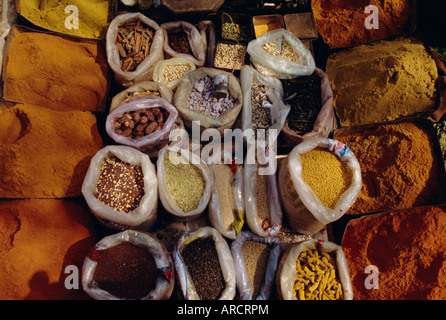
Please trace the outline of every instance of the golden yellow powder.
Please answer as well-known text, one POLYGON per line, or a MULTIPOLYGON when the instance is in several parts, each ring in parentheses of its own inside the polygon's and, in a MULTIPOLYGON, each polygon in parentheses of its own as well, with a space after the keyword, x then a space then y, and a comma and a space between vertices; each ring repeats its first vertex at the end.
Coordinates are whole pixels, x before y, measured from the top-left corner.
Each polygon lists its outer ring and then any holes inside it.
POLYGON ((316 148, 306 153, 301 154, 302 168, 302 178, 309 186, 320 200, 326 207, 334 208, 341 194, 345 192, 351 184, 352 178, 352 171, 348 168, 347 164, 339 159, 336 155, 329 151, 321 148, 316 148))

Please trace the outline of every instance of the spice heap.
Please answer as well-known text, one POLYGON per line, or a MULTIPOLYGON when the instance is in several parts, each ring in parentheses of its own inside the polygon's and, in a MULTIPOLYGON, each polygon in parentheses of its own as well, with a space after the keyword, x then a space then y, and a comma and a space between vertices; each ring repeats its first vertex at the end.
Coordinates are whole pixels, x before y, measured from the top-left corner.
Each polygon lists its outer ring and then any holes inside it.
POLYGON ((165 171, 167 186, 176 205, 184 212, 188 212, 197 208, 201 200, 205 187, 206 183, 204 179, 203 174, 199 168, 189 162, 185 163, 181 162, 177 164, 171 161, 170 156, 177 158, 178 157, 170 153, 166 153, 163 163, 165 171))
POLYGON ((329 253, 316 250, 308 250, 300 253, 296 263, 296 267, 297 275, 293 289, 295 296, 298 300, 339 300, 343 298, 343 291, 341 282, 340 282, 335 260, 329 253))
POLYGON ((333 54, 328 58, 326 72, 331 84, 334 96, 333 104, 340 121, 341 126, 350 126, 391 121, 406 116, 421 112, 431 112, 435 107, 437 95, 435 85, 438 74, 435 62, 426 50, 423 43, 416 39, 399 38, 394 40, 381 41, 372 45, 363 45, 333 54))
POLYGON ((228 110, 234 107, 235 101, 229 96, 222 98, 216 99, 213 95, 213 88, 214 84, 212 78, 207 75, 204 78, 196 80, 193 85, 191 92, 189 96, 188 105, 189 109, 195 110, 206 115, 217 117, 221 115, 228 110))
POLYGON ((214 66, 217 68, 221 68, 235 70, 240 70, 244 67, 247 49, 247 46, 243 44, 236 44, 220 42, 217 45, 215 53, 214 66))
POLYGON ((348 167, 346 163, 342 161, 333 153, 325 149, 320 148, 316 148, 300 155, 302 164, 302 177, 305 183, 307 183, 325 207, 334 208, 340 197, 348 188, 351 184, 352 180, 352 172, 348 167))
POLYGON ((184 54, 193 55, 193 54, 190 43, 189 42, 188 36, 185 31, 180 31, 178 32, 173 32, 168 34, 168 43, 171 49, 177 53, 184 54))
POLYGON ((428 207, 426 208, 417 208, 380 215, 375 215, 360 219, 351 220, 347 225, 342 242, 343 248, 351 277, 354 297, 358 300, 446 300, 446 279, 444 275, 446 270, 446 239, 444 235, 446 231, 446 212, 444 207, 428 207), (371 285, 379 285, 379 289, 369 289, 364 285, 371 273, 364 273, 365 268, 370 265, 375 265, 379 272, 379 283, 374 280, 371 285))
POLYGON ((269 184, 267 175, 261 175, 256 172, 256 177, 255 192, 257 212, 257 220, 259 224, 263 230, 267 230, 271 226, 270 224, 271 216, 270 212, 269 193, 269 184))
POLYGON ((182 253, 182 256, 187 269, 191 277, 197 293, 201 300, 215 300, 220 297, 225 287, 225 283, 219 261, 218 254, 215 247, 214 241, 210 238, 200 238, 186 245, 182 253))
POLYGON ((272 106, 267 97, 266 93, 266 89, 264 85, 259 82, 253 81, 251 88, 251 98, 252 120, 252 128, 257 135, 257 129, 268 129, 272 124, 272 111, 271 113, 272 106))
POLYGON ((186 63, 182 64, 168 64, 163 67, 161 74, 161 81, 167 84, 171 83, 181 78, 187 74, 191 69, 190 65, 186 63))
POLYGON ((321 82, 319 76, 314 73, 309 76, 302 76, 292 80, 287 81, 283 81, 286 94, 286 98, 283 100, 291 107, 287 118, 287 126, 298 135, 303 135, 313 130, 314 124, 322 107, 321 90, 321 82))
POLYGON ((223 38, 227 40, 235 40, 233 41, 242 40, 246 40, 250 38, 251 34, 250 25, 244 24, 240 24, 233 22, 224 22, 222 26, 222 38, 223 38))
POLYGON ((139 166, 132 165, 121 160, 114 155, 110 155, 101 163, 100 174, 95 195, 97 199, 115 209, 118 211, 127 213, 135 209, 139 206, 141 200, 144 195, 144 176, 141 167, 139 166))
POLYGON ((356 201, 349 210, 348 214, 357 214, 384 210, 401 209, 437 203, 444 195, 438 173, 439 169, 438 158, 434 151, 432 143, 433 139, 427 130, 423 129, 423 125, 410 122, 399 123, 376 126, 366 130, 353 132, 349 134, 343 134, 334 135, 336 139, 348 145, 357 158, 361 168, 362 180, 362 189, 356 201))
POLYGON ((211 166, 213 171, 215 182, 215 186, 217 190, 218 198, 220 206, 221 214, 223 220, 223 224, 226 230, 232 230, 233 226, 232 225, 237 216, 233 213, 236 208, 233 189, 234 175, 230 166, 225 164, 215 164, 211 166))
POLYGON ((277 44, 278 43, 272 42, 266 43, 262 45, 262 48, 269 54, 275 56, 281 57, 295 62, 299 62, 300 61, 300 57, 290 44, 286 41, 282 41, 281 47, 279 48, 277 44))
POLYGON ((128 242, 121 242, 121 243, 100 251, 97 260, 97 265, 92 279, 97 283, 98 287, 108 292, 121 299, 140 299, 146 296, 156 288, 157 270, 154 258, 148 250, 128 242))
POLYGON ((264 281, 270 250, 267 244, 255 241, 248 240, 243 244, 242 249, 242 253, 247 274, 253 297, 257 297, 259 295, 260 289, 264 281))
POLYGON ((162 108, 155 107, 153 108, 141 109, 127 112, 115 118, 113 123, 115 131, 117 134, 137 140, 154 132, 162 130, 165 122, 169 116, 169 112, 162 108))
POLYGON ((137 21, 130 21, 119 27, 116 42, 120 57, 120 63, 122 71, 127 72, 131 72, 135 71, 139 64, 150 54, 150 50, 155 34, 155 30, 139 20, 137 21))
MULTIPOLYGON (((59 36, 37 32, 19 32, 13 39, 9 51, 5 75, 4 73, 6 85, 3 98, 8 100, 36 105, 54 110, 69 111, 73 110, 88 111, 96 111, 100 110, 107 94, 110 80, 110 76, 105 49, 98 43, 85 42, 73 40, 59 36)), ((16 29, 12 26, 10 35, 16 29)))

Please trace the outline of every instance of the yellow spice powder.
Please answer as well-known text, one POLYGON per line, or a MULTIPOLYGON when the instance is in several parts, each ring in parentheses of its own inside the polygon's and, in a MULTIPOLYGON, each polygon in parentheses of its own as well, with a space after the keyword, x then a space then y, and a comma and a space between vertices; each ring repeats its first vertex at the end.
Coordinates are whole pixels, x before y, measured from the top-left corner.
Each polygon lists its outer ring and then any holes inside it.
POLYGON ((345 192, 351 184, 352 178, 352 171, 348 168, 347 164, 339 159, 336 155, 329 151, 321 148, 316 148, 306 153, 301 154, 302 170, 302 178, 309 186, 324 205, 330 208, 334 208, 341 194, 345 192))

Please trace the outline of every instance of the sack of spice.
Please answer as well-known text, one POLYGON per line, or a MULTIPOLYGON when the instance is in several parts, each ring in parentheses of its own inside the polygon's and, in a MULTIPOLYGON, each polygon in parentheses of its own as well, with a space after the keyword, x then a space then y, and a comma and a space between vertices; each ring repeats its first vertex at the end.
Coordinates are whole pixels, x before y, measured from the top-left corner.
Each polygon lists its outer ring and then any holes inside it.
POLYGON ((153 81, 163 84, 169 88, 169 89, 174 91, 183 77, 190 71, 197 69, 195 65, 192 61, 182 58, 171 58, 169 59, 161 60, 156 64, 153 75, 153 81))
POLYGON ((206 45, 207 41, 203 39, 202 35, 194 25, 186 21, 172 21, 170 22, 166 22, 160 25, 164 35, 164 51, 167 56, 171 58, 176 57, 183 58, 192 62, 198 67, 203 67, 206 59, 206 45))
POLYGON ((160 150, 157 161, 157 174, 159 186, 159 196, 164 208, 179 220, 193 220, 199 217, 207 207, 209 202, 213 184, 209 169, 207 165, 200 157, 186 149, 181 148, 177 146, 168 146, 160 150))
POLYGON ((282 136, 285 144, 294 146, 302 142, 316 137, 327 138, 331 132, 337 129, 337 121, 333 105, 333 92, 327 75, 320 68, 315 68, 314 73, 309 76, 304 76, 288 81, 284 96, 285 103, 291 107, 282 129, 282 136))
POLYGON ((173 260, 163 244, 154 236, 148 233, 134 230, 127 230, 103 238, 92 248, 89 254, 84 260, 82 272, 82 286, 84 291, 95 300, 165 300, 169 299, 174 289, 175 279, 173 260))
POLYGON ((109 111, 110 112, 114 111, 122 102, 126 102, 126 103, 135 98, 151 96, 156 97, 160 97, 164 99, 169 103, 172 103, 173 97, 173 92, 164 84, 153 81, 145 81, 136 84, 126 89, 115 95, 112 99, 109 111))
POLYGON ((124 145, 130 146, 145 153, 157 154, 160 150, 170 142, 171 131, 176 128, 178 113, 175 107, 162 98, 145 97, 136 98, 128 102, 123 102, 113 111, 107 117, 105 126, 107 134, 117 143, 124 145))
POLYGON ((133 148, 125 146, 106 146, 95 154, 91 161, 82 186, 82 194, 95 217, 108 228, 114 230, 134 229, 139 230, 148 230, 156 220, 158 203, 158 185, 155 168, 147 155, 133 148))
MULTIPOLYGON (((266 169, 263 160, 253 160, 249 160, 251 149, 249 149, 245 160, 244 171, 244 189, 245 201, 246 219, 249 229, 256 234, 263 237, 277 236, 282 226, 282 210, 278 190, 276 173, 270 173, 266 169)), ((250 148, 254 148, 252 145, 250 148)))
POLYGON ((294 148, 280 166, 278 179, 279 191, 283 206, 289 226, 297 232, 305 234, 315 234, 327 225, 343 216, 356 200, 362 188, 361 168, 357 159, 351 150, 344 144, 336 140, 325 138, 315 138, 301 143, 294 148))
POLYGON ((238 237, 231 243, 231 251, 234 263, 238 293, 241 300, 268 300, 271 296, 275 281, 276 272, 282 251, 282 248, 279 239, 275 237, 261 237, 249 231, 242 231, 238 237))
POLYGON ((186 127, 192 128, 192 121, 199 121, 201 131, 208 128, 216 128, 222 135, 225 129, 231 129, 242 108, 243 103, 243 99, 241 87, 239 80, 231 73, 213 68, 202 67, 188 73, 186 77, 183 77, 174 94, 174 104, 184 122, 186 127), (226 97, 216 97, 216 85, 219 79, 226 79, 226 97))
POLYGON ((208 208, 208 214, 211 225, 221 233, 225 237, 229 239, 235 239, 243 228, 244 220, 244 205, 243 174, 242 161, 236 158, 232 153, 225 151, 223 143, 219 147, 220 152, 216 153, 211 156, 203 158, 203 161, 208 164, 213 182, 213 186, 208 208))
POLYGON ((281 81, 277 78, 264 76, 251 66, 246 65, 241 71, 240 77, 244 100, 242 112, 242 130, 252 129, 255 133, 259 128, 264 130, 273 129, 277 130, 277 134, 280 133, 287 117, 290 107, 283 102, 283 89, 281 81))
POLYGON ((230 300, 234 299, 236 292, 236 279, 233 260, 229 246, 224 237, 215 229, 211 227, 202 227, 197 230, 190 232, 185 232, 178 241, 173 250, 173 258, 177 282, 185 300, 230 300))
POLYGON ((290 31, 280 28, 266 33, 248 43, 247 53, 250 55, 250 59, 256 69, 262 74, 266 76, 271 76, 282 79, 291 79, 300 76, 309 75, 313 73, 315 68, 315 62, 311 53, 297 37, 290 31))
POLYGON ((342 247, 332 242, 312 239, 292 245, 284 253, 280 261, 276 275, 276 286, 279 299, 284 300, 352 300, 353 296, 352 286, 347 263, 342 247))
POLYGON ((113 19, 109 26, 106 37, 106 50, 109 64, 115 75, 115 80, 120 86, 129 87, 139 82, 150 80, 157 62, 164 59, 164 52, 163 48, 164 40, 164 35, 159 25, 154 21, 140 13, 126 13, 119 15, 113 19))

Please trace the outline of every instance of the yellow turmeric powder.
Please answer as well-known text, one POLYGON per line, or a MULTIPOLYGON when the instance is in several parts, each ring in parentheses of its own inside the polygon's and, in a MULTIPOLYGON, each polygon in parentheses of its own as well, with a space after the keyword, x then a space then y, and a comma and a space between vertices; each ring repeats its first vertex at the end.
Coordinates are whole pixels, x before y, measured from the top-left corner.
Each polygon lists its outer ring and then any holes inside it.
POLYGON ((8 52, 8 60, 6 68, 6 83, 3 98, 17 102, 26 103, 63 111, 67 110, 96 111, 101 109, 107 93, 110 81, 110 77, 105 50, 100 44, 95 42, 77 41, 58 36, 35 32, 21 32, 19 28, 13 27, 10 32, 13 36, 12 44, 8 52))
POLYGON ((110 9, 109 0, 47 0, 45 8, 41 11, 40 6, 40 0, 27 0, 25 1, 20 1, 18 9, 21 15, 32 23, 38 26, 52 31, 88 38, 104 38, 107 30, 108 25, 111 20, 109 13, 110 9), (78 27, 76 27, 70 16, 76 13, 71 9, 78 10, 78 27))

